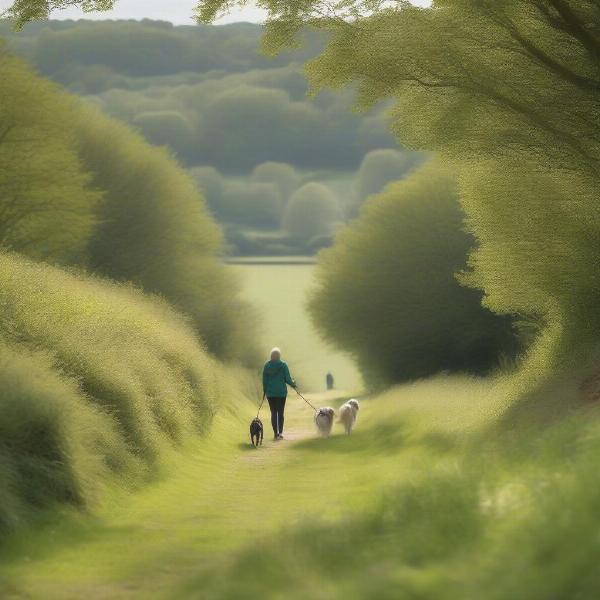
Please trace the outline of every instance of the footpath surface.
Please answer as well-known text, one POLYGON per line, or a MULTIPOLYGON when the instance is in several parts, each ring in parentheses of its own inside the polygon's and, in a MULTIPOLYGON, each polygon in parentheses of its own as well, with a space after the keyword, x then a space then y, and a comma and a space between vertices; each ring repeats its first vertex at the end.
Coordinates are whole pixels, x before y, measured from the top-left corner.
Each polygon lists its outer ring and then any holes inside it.
MULTIPOLYGON (((0 559, 0 596, 4 599, 87 599, 168 598, 179 583, 196 576, 203 570, 214 570, 226 563, 230 554, 250 541, 272 534, 282 527, 290 527, 322 509, 325 497, 332 499, 336 484, 327 473, 333 464, 325 465, 318 446, 327 440, 317 439, 310 407, 291 393, 286 410, 285 440, 273 441, 267 406, 263 407, 261 415, 265 428, 264 446, 258 449, 250 447, 246 421, 231 413, 220 415, 208 437, 198 442, 195 450, 174 458, 165 477, 136 493, 113 498, 94 516, 69 513, 35 531, 23 535, 0 559), (307 448, 296 451, 304 443, 307 448)), ((307 394, 310 401, 320 406, 341 401, 340 394, 307 394)))

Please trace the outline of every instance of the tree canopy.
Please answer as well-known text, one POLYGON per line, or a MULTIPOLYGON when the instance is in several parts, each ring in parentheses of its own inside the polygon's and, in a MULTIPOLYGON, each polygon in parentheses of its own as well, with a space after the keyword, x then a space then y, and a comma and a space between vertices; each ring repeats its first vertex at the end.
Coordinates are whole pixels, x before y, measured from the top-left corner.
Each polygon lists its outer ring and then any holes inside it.
POLYGON ((501 354, 513 355, 517 347, 509 319, 497 317, 481 306, 481 292, 460 285, 454 275, 466 266, 467 255, 474 242, 473 237, 464 231, 455 178, 439 164, 428 164, 402 181, 391 184, 381 194, 371 196, 364 205, 359 217, 337 235, 334 246, 322 252, 317 272, 317 288, 312 294, 309 311, 325 338, 354 356, 368 381, 379 385, 427 376, 442 370, 482 373, 496 365, 501 354))
POLYGON ((367 197, 381 192, 388 183, 401 179, 411 170, 418 165, 421 159, 417 154, 390 149, 382 149, 372 151, 366 154, 357 173, 356 196, 354 202, 356 211, 367 197))
POLYGON ((0 246, 49 262, 75 265, 116 280, 131 282, 145 291, 162 296, 188 316, 210 351, 223 358, 250 358, 251 328, 245 320, 246 310, 238 298, 235 276, 218 260, 222 247, 222 233, 208 212, 195 183, 166 150, 150 146, 140 135, 35 74, 25 63, 0 48, 0 156, 5 167, 0 174, 0 246))
POLYGON ((269 161, 256 166, 253 170, 251 175, 252 179, 258 182, 262 182, 271 183, 277 186, 282 197, 286 202, 300 184, 300 177, 292 165, 284 163, 269 161))
POLYGON ((107 114, 133 125, 153 144, 169 147, 185 166, 212 165, 227 174, 247 173, 261 163, 270 161, 287 162, 300 169, 356 169, 367 151, 395 146, 384 105, 368 118, 350 111, 351 94, 323 94, 316 100, 306 98, 307 82, 302 70, 302 62, 317 54, 322 46, 321 35, 304 35, 304 49, 281 53, 277 58, 267 57, 259 51, 263 28, 255 24, 173 26, 167 22, 141 21, 56 21, 30 23, 20 32, 13 32, 6 21, 0 21, 0 32, 12 50, 27 60, 43 75, 98 104, 107 114))
MULTIPOLYGON (((362 108, 390 99, 394 102, 393 129, 402 143, 413 149, 437 152, 453 163, 459 178, 461 202, 466 213, 466 223, 478 242, 470 263, 473 271, 466 281, 485 290, 484 302, 497 312, 535 314, 567 331, 590 335, 600 324, 596 299, 600 293, 595 270, 600 259, 597 199, 600 195, 600 4, 591 0, 436 0, 426 9, 406 3, 340 2, 331 5, 320 0, 303 2, 266 0, 269 16, 265 46, 274 52, 298 41, 298 34, 306 24, 326 31, 330 35, 324 51, 306 66, 314 89, 352 87, 362 108)), ((201 4, 200 17, 206 21, 233 5, 225 0, 208 0, 201 4)))
POLYGON ((335 197, 327 187, 318 183, 311 182, 304 185, 295 192, 290 199, 283 220, 283 228, 296 237, 307 239, 319 236, 332 234, 335 223, 341 219, 341 213, 335 197))
POLYGON ((16 26, 20 28, 29 21, 49 18, 52 11, 70 6, 76 6, 80 7, 85 11, 109 10, 114 4, 114 0, 15 0, 9 10, 5 13, 10 17, 14 19, 16 26))
POLYGON ((96 219, 95 214, 96 207, 102 196, 101 192, 90 185, 90 177, 81 164, 73 140, 70 111, 75 108, 74 103, 50 83, 34 76, 21 61, 11 56, 0 44, 0 74, 2 78, 0 89, 0 157, 3 167, 0 172, 0 247, 17 251, 53 262, 85 264, 87 243, 96 219))
MULTIPOLYGON (((600 315, 596 300, 600 292, 594 270, 599 261, 600 227, 596 200, 600 194, 600 5, 594 0, 433 0, 431 7, 417 7, 406 1, 339 0, 332 3, 321 0, 264 0, 261 4, 268 12, 264 48, 272 54, 301 43, 306 26, 326 33, 326 47, 306 66, 313 90, 346 87, 355 93, 358 106, 366 108, 385 100, 393 103, 393 128, 401 143, 412 149, 439 153, 454 164, 459 180, 461 202, 466 214, 466 223, 477 239, 469 282, 484 289, 484 301, 498 313, 534 313, 554 322, 576 319, 589 332, 600 327, 600 315)), ((18 1, 12 13, 19 20, 42 16, 62 2, 18 1)), ((241 2, 237 0, 205 0, 198 5, 199 20, 207 22, 241 2)), ((101 2, 72 2, 90 8, 102 8, 101 2)), ((275 115, 289 114, 278 108, 275 115)))

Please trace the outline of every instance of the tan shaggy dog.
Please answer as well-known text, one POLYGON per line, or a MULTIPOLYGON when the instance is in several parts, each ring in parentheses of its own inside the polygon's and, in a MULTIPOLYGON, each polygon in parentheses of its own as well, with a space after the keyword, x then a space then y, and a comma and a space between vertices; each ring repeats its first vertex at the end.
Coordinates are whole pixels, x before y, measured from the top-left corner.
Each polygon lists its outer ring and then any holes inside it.
POLYGON ((358 401, 355 399, 351 399, 341 406, 339 410, 339 417, 338 421, 344 425, 345 431, 347 435, 350 435, 355 424, 359 407, 358 401))
POLYGON ((319 434, 323 437, 328 437, 330 434, 332 429, 335 413, 334 409, 330 407, 323 407, 318 410, 315 415, 315 423, 317 427, 319 434))

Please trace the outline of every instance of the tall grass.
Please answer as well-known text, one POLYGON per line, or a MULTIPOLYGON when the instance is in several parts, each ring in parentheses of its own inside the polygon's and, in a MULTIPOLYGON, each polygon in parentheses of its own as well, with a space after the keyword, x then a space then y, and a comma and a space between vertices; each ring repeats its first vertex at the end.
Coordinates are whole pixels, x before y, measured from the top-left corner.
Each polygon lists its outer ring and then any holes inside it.
MULTIPOLYGON (((372 401, 364 402, 356 435, 299 443, 294 460, 289 462, 285 478, 303 477, 315 487, 318 511, 298 523, 289 507, 291 526, 250 544, 210 573, 194 578, 170 597, 194 598, 200 589, 206 598, 248 600, 266 594, 271 598, 407 600, 507 600, 586 599, 600 596, 600 575, 597 568, 600 488, 596 467, 600 461, 600 409, 592 407, 541 423, 536 412, 520 413, 521 426, 515 430, 510 421, 495 419, 494 415, 505 412, 514 382, 505 377, 485 383, 440 379, 395 389, 372 401), (354 479, 362 477, 362 491, 371 493, 371 501, 356 510, 354 479), (332 478, 340 487, 327 503, 321 496, 329 493, 332 478), (379 469, 386 466, 387 485, 379 485, 379 469), (318 467, 323 481, 314 483, 310 476, 318 467), (403 475, 399 476, 385 459, 389 456, 403 475)), ((554 405, 572 402, 576 387, 565 385, 550 392, 554 405)))
POLYGON ((99 493, 110 470, 120 471, 133 466, 135 461, 125 441, 118 433, 115 420, 109 415, 97 409, 81 392, 76 380, 59 372, 49 355, 14 350, 2 344, 0 348, 0 436, 2 443, 0 450, 0 529, 16 526, 30 510, 47 505, 52 502, 68 502, 81 506, 92 503, 99 493))
POLYGON ((229 384, 218 375, 217 362, 206 353, 186 321, 161 300, 147 298, 133 288, 65 271, 9 254, 0 254, 0 440, 0 527, 13 526, 28 509, 64 500, 82 505, 89 504, 99 492, 111 473, 131 474, 156 463, 163 448, 181 443, 188 434, 205 431, 216 409, 220 386, 229 384))

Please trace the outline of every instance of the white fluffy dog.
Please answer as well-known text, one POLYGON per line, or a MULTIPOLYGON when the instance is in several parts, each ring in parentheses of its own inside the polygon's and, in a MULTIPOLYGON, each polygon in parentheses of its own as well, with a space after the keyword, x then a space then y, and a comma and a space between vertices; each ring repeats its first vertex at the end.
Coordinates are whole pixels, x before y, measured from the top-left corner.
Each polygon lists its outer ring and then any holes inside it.
POLYGON ((322 437, 328 437, 330 434, 332 429, 335 413, 334 409, 330 407, 324 407, 319 409, 315 415, 315 422, 317 429, 319 433, 322 437))
POLYGON ((357 414, 359 410, 359 405, 357 399, 351 399, 341 406, 339 410, 339 418, 338 422, 343 424, 347 435, 351 434, 353 428, 355 424, 357 418, 357 414))

